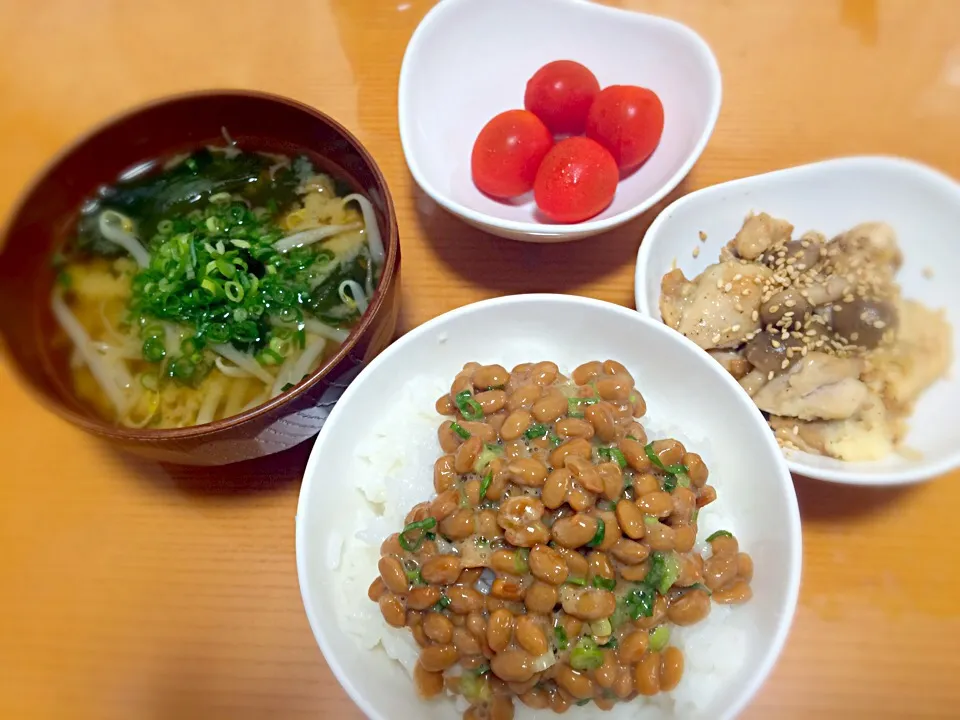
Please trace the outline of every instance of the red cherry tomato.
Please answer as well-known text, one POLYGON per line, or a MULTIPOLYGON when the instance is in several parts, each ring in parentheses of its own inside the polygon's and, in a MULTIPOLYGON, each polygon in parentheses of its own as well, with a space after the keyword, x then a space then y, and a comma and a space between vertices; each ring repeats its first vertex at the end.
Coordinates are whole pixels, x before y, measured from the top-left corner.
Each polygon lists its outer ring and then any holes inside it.
POLYGON ((591 71, 579 63, 568 60, 560 60, 546 64, 537 71, 527 83, 524 99, 524 107, 538 116, 554 134, 583 134, 586 118, 592 102, 600 89, 599 83, 591 71))
POLYGON ((483 192, 497 198, 508 198, 518 196, 532 189, 537 170, 553 143, 552 135, 545 125, 533 114, 524 110, 509 110, 496 116, 486 124, 477 137, 472 151, 471 166, 474 183, 483 192))
POLYGON ((571 223, 583 221, 597 214, 609 205, 614 196, 619 178, 616 162, 608 151, 596 142, 584 137, 572 137, 560 141, 548 152, 537 173, 534 188, 535 200, 540 210, 551 219, 558 222, 571 223))
POLYGON ((621 170, 628 171, 637 167, 649 157, 659 142, 663 131, 664 119, 663 107, 659 98, 653 91, 638 86, 614 85, 603 89, 596 97, 588 113, 585 132, 587 136, 607 148, 612 154, 621 170))

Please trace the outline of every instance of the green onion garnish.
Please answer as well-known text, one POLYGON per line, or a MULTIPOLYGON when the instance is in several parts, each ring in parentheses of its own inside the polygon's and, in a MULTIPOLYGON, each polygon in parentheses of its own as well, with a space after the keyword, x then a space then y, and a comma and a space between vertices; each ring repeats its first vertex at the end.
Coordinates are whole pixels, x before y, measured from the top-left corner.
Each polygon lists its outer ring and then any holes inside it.
POLYGON ((534 423, 526 430, 524 434, 527 439, 535 439, 544 437, 550 431, 546 425, 538 423, 534 423))
POLYGON ((707 586, 702 583, 697 582, 688 587, 687 590, 700 590, 705 592, 712 597, 712 592, 707 586))
POLYGON ((408 524, 399 535, 399 543, 404 550, 410 552, 417 552, 425 540, 426 531, 434 528, 437 524, 436 518, 428 517, 423 520, 408 524), (412 534, 412 540, 408 535, 412 534))
POLYGON ((574 398, 568 398, 568 414, 572 417, 583 417, 582 407, 598 403, 600 398, 592 397, 594 398, 572 397, 574 398), (574 414, 578 412, 578 416, 574 414))
POLYGON ((503 447, 495 444, 485 443, 484 448, 479 455, 473 466, 473 471, 478 474, 482 473, 492 461, 503 454, 503 447))
POLYGON ((641 584, 627 593, 618 604, 618 611, 621 611, 631 619, 636 620, 642 617, 652 617, 657 594, 655 589, 645 584, 641 584))
POLYGON ((529 570, 529 563, 528 561, 530 552, 528 548, 520 548, 514 552, 514 568, 517 575, 525 575, 529 570))
POLYGON ((594 576, 592 582, 594 587, 597 588, 612 591, 616 588, 616 579, 610 579, 599 576, 594 576))
POLYGON ((668 627, 664 625, 660 625, 653 630, 649 636, 649 650, 653 652, 658 652, 664 649, 668 644, 670 637, 670 631, 668 627))
POLYGON ((578 706, 584 706, 588 704, 592 701, 592 698, 586 698, 576 701, 575 705, 578 706))
POLYGON ((605 524, 602 518, 596 518, 597 522, 597 529, 592 540, 586 544, 590 547, 595 547, 602 543, 605 535, 605 524))
POLYGON ((485 497, 488 490, 492 482, 492 472, 487 472, 482 479, 479 489, 479 496, 482 501, 485 497))
POLYGON ((447 608, 451 603, 451 599, 444 594, 441 594, 441 596, 435 607, 439 607, 441 611, 442 610, 447 608))
POLYGON ((466 440, 470 438, 471 436, 470 432, 466 430, 463 426, 456 422, 452 422, 450 427, 460 438, 466 440))
POLYGON ((470 390, 465 390, 455 395, 455 402, 461 414, 466 420, 473 421, 480 421, 483 417, 483 410, 481 406, 472 396, 470 390))
POLYGON ((552 447, 557 447, 562 444, 563 440, 558 436, 554 433, 550 432, 548 436, 548 441, 552 447))
POLYGON ((579 586, 586 586, 587 582, 585 578, 577 577, 568 577, 564 584, 569 584, 579 586))
POLYGON ((570 664, 575 670, 584 671, 599 668, 603 663, 603 656, 595 641, 591 638, 587 637, 581 637, 577 644, 572 650, 570 654, 570 664))
POLYGON ((651 556, 651 567, 644 579, 644 583, 662 594, 666 594, 679 577, 680 571, 680 564, 675 554, 671 552, 667 553, 656 551, 651 556))
POLYGON ((711 542, 716 539, 722 537, 728 537, 732 538, 734 536, 731 532, 724 530, 718 530, 707 537, 707 542, 711 542))
POLYGON ((558 625, 554 628, 554 632, 557 648, 560 650, 566 650, 569 644, 567 634, 563 626, 558 625))
POLYGON ((419 568, 415 568, 413 569, 406 569, 405 572, 408 582, 414 585, 421 585, 425 584, 422 578, 419 568))
POLYGON ((680 473, 687 473, 687 468, 681 463, 665 466, 653 449, 653 442, 649 442, 644 448, 645 452, 651 463, 661 470, 672 475, 680 473))
POLYGON ((601 447, 596 449, 599 457, 607 461, 615 461, 620 467, 622 469, 627 467, 627 460, 621 451, 615 447, 601 447))

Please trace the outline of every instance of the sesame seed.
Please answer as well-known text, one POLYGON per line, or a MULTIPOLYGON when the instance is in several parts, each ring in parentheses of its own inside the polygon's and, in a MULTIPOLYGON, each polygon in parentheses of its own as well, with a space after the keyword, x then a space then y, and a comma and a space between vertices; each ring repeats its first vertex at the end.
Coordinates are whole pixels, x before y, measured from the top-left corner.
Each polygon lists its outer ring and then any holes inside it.
POLYGON ((772 347, 777 348, 781 347, 781 343, 779 341, 775 340, 771 340, 771 343, 772 347))
POLYGON ((740 281, 743 277, 742 273, 738 273, 734 275, 733 280, 735 282, 740 281))
POLYGON ((753 310, 751 315, 751 319, 755 322, 759 320, 759 314, 757 310, 753 310))
POLYGON ((726 292, 730 292, 732 288, 732 283, 728 282, 723 286, 723 290, 726 292))
POLYGON ((721 335, 717 334, 712 339, 712 343, 715 345, 719 343, 721 339, 721 335))
POLYGON ((775 374, 774 371, 769 371, 767 377, 768 381, 773 379, 775 374))
POLYGON ((692 254, 693 258, 697 258, 699 256, 700 250, 699 246, 697 246, 693 248, 692 254))
POLYGON ((777 313, 779 309, 779 305, 775 305, 770 306, 769 311, 772 315, 773 314, 777 313))
POLYGON ((701 230, 698 234, 699 238, 702 242, 706 241, 708 236, 705 232, 701 230))
POLYGON ((731 327, 731 331, 733 332, 737 332, 739 331, 741 327, 740 324, 735 324, 731 327))
POLYGON ((785 359, 781 362, 781 369, 787 369, 789 366, 789 360, 785 359))

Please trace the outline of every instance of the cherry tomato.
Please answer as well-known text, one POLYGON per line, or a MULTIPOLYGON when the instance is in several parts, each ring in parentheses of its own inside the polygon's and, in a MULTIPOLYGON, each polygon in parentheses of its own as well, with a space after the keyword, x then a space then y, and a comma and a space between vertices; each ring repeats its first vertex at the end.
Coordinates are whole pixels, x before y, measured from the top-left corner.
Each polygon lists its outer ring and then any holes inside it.
POLYGON ((483 192, 497 198, 508 198, 518 196, 532 189, 537 170, 553 143, 552 134, 534 114, 524 110, 510 110, 499 114, 486 124, 477 137, 472 151, 471 166, 474 183, 483 192))
POLYGON ((599 83, 591 71, 579 63, 568 60, 560 60, 546 64, 537 71, 527 83, 524 99, 524 107, 538 116, 554 134, 583 134, 587 114, 595 97, 600 90, 599 83))
POLYGON ((540 210, 551 219, 558 222, 571 223, 583 221, 597 214, 609 205, 614 196, 619 178, 616 162, 608 151, 596 142, 584 137, 572 137, 560 141, 548 152, 537 173, 534 188, 535 201, 540 210))
POLYGON ((664 123, 664 113, 660 98, 651 90, 637 86, 615 85, 603 89, 596 97, 588 113, 585 131, 587 136, 607 148, 612 154, 621 170, 628 171, 637 167, 649 157, 660 141, 664 123))

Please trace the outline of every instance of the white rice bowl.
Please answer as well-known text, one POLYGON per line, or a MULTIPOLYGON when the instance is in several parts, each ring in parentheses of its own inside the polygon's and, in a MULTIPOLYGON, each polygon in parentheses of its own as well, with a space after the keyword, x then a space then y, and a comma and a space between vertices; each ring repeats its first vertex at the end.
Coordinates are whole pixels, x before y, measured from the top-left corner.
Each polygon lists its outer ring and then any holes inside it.
MULTIPOLYGON (((433 496, 433 465, 440 452, 436 430, 442 419, 433 406, 465 361, 498 362, 508 367, 522 361, 555 360, 567 374, 582 361, 611 357, 625 363, 647 401, 648 412, 643 421, 649 437, 675 437, 703 456, 719 498, 700 513, 698 545, 704 550, 704 538, 718 528, 732 531, 755 560, 754 600, 740 607, 713 606, 707 620, 687 628, 671 627, 671 643, 685 652, 685 671, 680 685, 671 692, 618 704, 602 718, 731 718, 759 686, 784 640, 794 608, 799 577, 799 528, 795 496, 779 452, 752 406, 747 417, 754 426, 768 484, 786 481, 788 486, 744 492, 743 460, 731 462, 738 452, 730 446, 731 427, 720 431, 710 420, 710 409, 679 400, 675 390, 644 373, 643 363, 630 362, 636 351, 597 348, 591 353, 564 351, 552 342, 534 343, 521 328, 514 343, 505 337, 496 355, 469 348, 456 353, 446 332, 432 333, 435 352, 428 372, 416 361, 394 376, 384 370, 384 383, 402 375, 404 381, 376 405, 376 417, 354 429, 358 416, 336 423, 338 411, 346 411, 358 383, 410 336, 401 340, 361 374, 333 412, 312 456, 302 489, 297 531, 298 562, 305 605, 322 650, 339 680, 369 717, 385 720, 399 718, 458 719, 466 705, 462 699, 449 697, 424 702, 416 697, 411 676, 420 650, 408 630, 388 627, 366 590, 377 575, 380 543, 400 528, 410 507, 433 496), (683 413, 669 411, 674 407, 687 407, 683 413)), ((552 715, 549 711, 536 711, 516 702, 517 720, 552 715)), ((600 717, 601 711, 592 705, 570 708, 571 717, 600 717)), ((717 419, 744 423, 730 408, 717 419)), ((578 304, 615 307, 578 298, 563 298, 578 304)), ((687 341, 671 334, 669 344, 687 341)), ((470 307, 508 302, 507 298, 470 307)))

